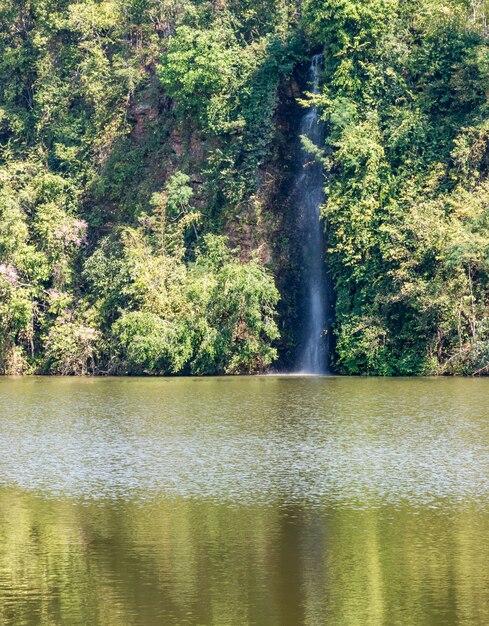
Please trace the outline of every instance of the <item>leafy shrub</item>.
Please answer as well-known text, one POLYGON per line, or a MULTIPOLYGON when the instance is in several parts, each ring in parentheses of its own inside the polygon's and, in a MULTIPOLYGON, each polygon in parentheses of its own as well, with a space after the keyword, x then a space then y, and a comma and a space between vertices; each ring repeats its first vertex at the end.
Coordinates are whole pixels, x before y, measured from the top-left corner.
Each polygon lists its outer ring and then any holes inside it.
POLYGON ((97 358, 100 352, 101 332, 92 327, 58 318, 56 325, 51 328, 45 341, 45 367, 50 373, 64 375, 81 375, 92 374, 97 371, 97 358))

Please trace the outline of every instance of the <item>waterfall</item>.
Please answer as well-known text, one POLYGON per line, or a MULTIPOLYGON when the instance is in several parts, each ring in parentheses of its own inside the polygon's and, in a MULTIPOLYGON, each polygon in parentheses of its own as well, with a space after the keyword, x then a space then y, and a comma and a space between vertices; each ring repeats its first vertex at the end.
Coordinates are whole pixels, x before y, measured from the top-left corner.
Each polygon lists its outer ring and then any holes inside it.
MULTIPOLYGON (((324 172, 321 163, 302 146, 299 156, 299 168, 293 191, 293 200, 298 218, 299 234, 301 238, 303 279, 302 333, 300 350, 298 355, 297 368, 300 372, 310 374, 328 374, 329 341, 328 326, 328 315, 330 307, 329 288, 329 280, 324 263, 325 239, 322 223, 320 217, 320 208, 324 201, 324 172)), ((317 146, 322 147, 324 136, 324 125, 321 121, 316 107, 312 106, 305 112, 300 122, 300 135, 305 137, 317 146)), ((314 55, 309 69, 310 91, 316 95, 319 89, 319 78, 323 55, 314 55)))

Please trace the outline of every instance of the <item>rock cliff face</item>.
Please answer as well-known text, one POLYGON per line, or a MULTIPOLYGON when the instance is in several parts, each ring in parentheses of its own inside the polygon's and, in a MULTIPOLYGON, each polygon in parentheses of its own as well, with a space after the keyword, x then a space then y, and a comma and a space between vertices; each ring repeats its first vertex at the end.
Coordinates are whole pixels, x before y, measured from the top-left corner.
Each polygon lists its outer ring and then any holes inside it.
POLYGON ((329 174, 321 212, 327 226, 327 262, 335 289, 333 368, 347 374, 412 375, 431 373, 481 374, 489 372, 488 173, 488 57, 486 4, 446 0, 386 1, 288 0, 151 0, 122 2, 6 0, 0 4, 0 372, 189 374, 256 372, 273 364, 284 369, 295 364, 306 300, 307 264, 290 190, 300 164, 299 121, 304 114, 296 99, 307 94, 307 71, 313 51, 325 58, 312 105, 325 123, 323 149, 308 150, 329 174))
POLYGON ((296 1, 226 0, 219 2, 160 0, 112 2, 34 0, 27 3, 8 0, 0 8, 0 266, 6 269, 0 277, 0 372, 198 374, 256 372, 276 362, 277 346, 285 356, 291 343, 288 330, 295 255, 288 192, 297 135, 294 70, 306 47, 298 26, 300 17, 296 1), (277 284, 282 292, 279 317, 277 284), (277 320, 282 327, 282 339, 278 340, 277 320))
POLYGON ((294 362, 299 334, 297 330, 301 278, 300 243, 297 233, 297 221, 291 201, 292 184, 300 165, 297 155, 300 150, 299 123, 303 110, 297 101, 306 86, 307 66, 299 65, 291 75, 283 78, 278 87, 275 112, 273 116, 273 132, 269 140, 265 158, 253 174, 256 178, 256 188, 231 210, 226 207, 220 211, 209 207, 215 200, 215 190, 210 191, 209 161, 225 141, 236 141, 233 137, 226 139, 206 135, 191 118, 181 120, 176 113, 177 103, 165 96, 163 90, 154 83, 152 89, 137 95, 127 111, 131 127, 129 135, 131 144, 144 149, 158 141, 156 155, 164 154, 163 160, 148 153, 143 177, 129 183, 128 193, 139 193, 148 199, 152 193, 162 190, 173 172, 183 170, 188 174, 193 192, 192 205, 206 217, 200 231, 210 230, 225 234, 243 262, 256 258, 272 271, 281 295, 278 321, 281 333, 279 344, 279 360, 274 367, 278 369, 292 368, 294 362))

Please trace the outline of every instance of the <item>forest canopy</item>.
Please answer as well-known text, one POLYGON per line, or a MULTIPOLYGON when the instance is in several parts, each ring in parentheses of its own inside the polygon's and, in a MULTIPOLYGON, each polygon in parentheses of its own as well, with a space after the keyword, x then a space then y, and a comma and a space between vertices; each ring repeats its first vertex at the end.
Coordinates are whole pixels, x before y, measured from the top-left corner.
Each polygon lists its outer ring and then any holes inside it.
POLYGON ((298 341, 293 329, 299 319, 301 270, 295 255, 294 224, 289 198, 299 103, 318 106, 326 129, 323 147, 312 156, 324 162, 326 199, 322 212, 327 241, 326 259, 335 292, 334 366, 342 374, 489 374, 489 92, 488 3, 484 0, 214 0, 0 0, 0 373, 107 374, 190 374, 253 373, 290 363, 298 341), (319 94, 308 96, 305 72, 310 56, 319 52, 324 58, 319 94))

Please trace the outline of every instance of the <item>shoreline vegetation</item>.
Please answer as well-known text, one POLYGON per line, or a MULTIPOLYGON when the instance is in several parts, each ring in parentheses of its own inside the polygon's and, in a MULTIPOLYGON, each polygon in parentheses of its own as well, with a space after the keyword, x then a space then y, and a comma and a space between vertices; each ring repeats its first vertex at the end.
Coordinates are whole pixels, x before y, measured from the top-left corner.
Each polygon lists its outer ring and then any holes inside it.
POLYGON ((335 295, 331 364, 337 374, 384 376, 449 375, 489 375, 489 58, 488 0, 263 0, 4 0, 0 7, 0 375, 192 375, 253 374, 276 370, 292 371, 301 340, 302 272, 291 188, 300 147, 298 122, 306 106, 316 106, 325 125, 324 146, 302 144, 325 169, 325 200, 322 210, 326 239, 325 259, 335 295), (310 93, 306 75, 312 54, 324 54, 318 93, 310 93))

